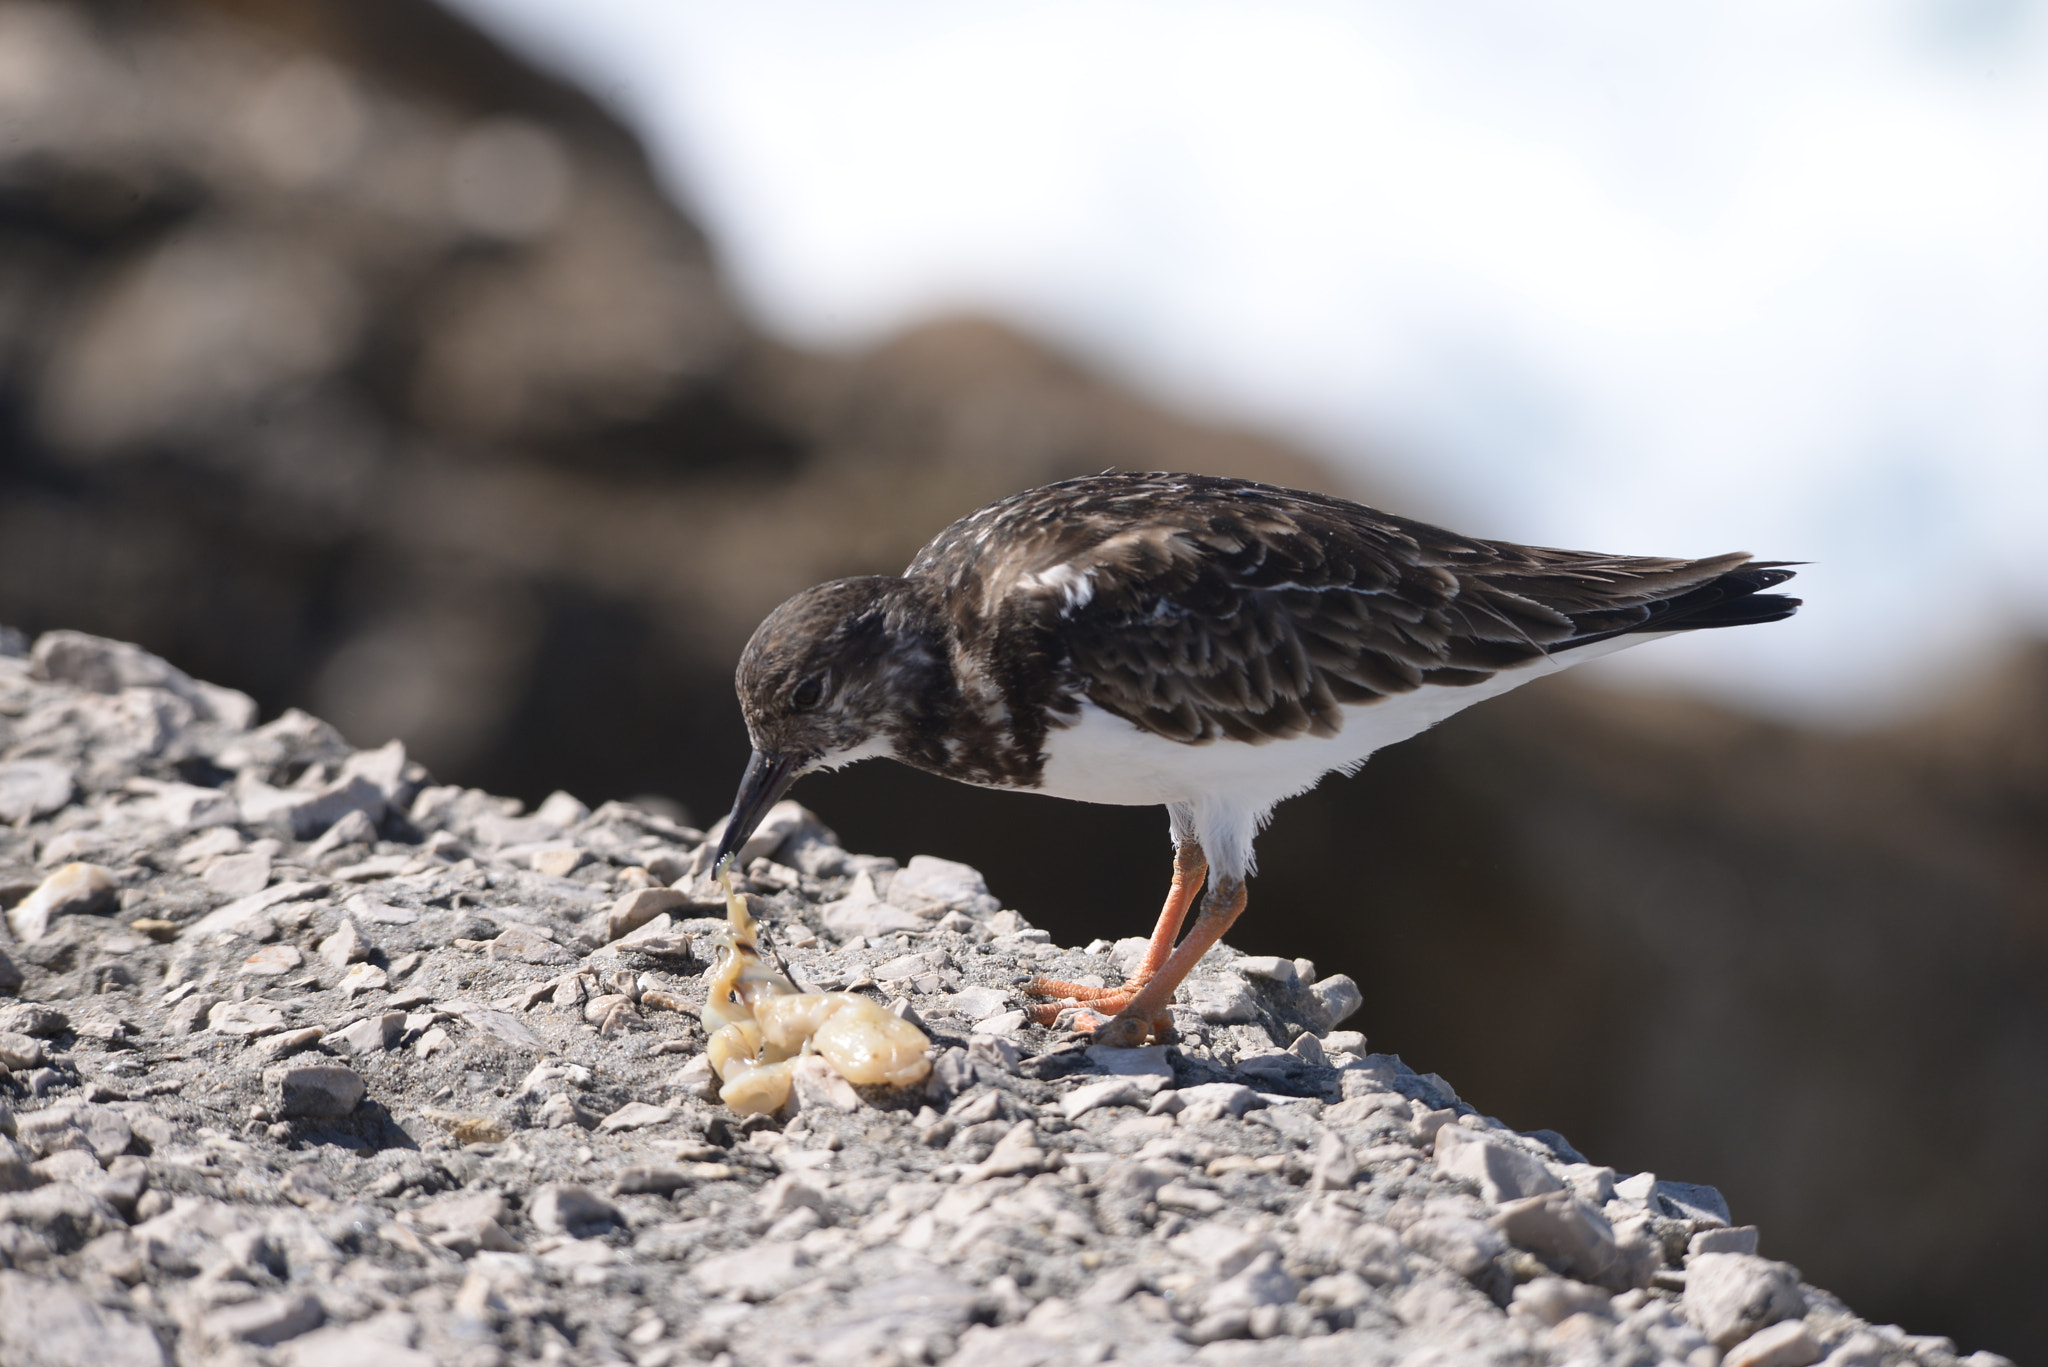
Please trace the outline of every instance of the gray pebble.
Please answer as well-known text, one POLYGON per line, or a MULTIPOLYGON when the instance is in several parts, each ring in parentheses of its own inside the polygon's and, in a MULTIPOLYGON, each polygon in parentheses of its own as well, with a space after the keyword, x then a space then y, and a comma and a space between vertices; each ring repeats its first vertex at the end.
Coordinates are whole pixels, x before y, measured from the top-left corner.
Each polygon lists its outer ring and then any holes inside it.
POLYGON ((355 1108, 367 1089, 364 1079, 350 1068, 338 1065, 280 1065, 266 1069, 263 1074, 264 1089, 273 1111, 280 1116, 328 1117, 346 1115, 355 1108))
POLYGON ((1692 1235, 1688 1244, 1687 1254, 1689 1259, 1705 1253, 1725 1253, 1756 1254, 1759 1246, 1759 1232, 1756 1226, 1708 1229, 1692 1235))
POLYGON ((589 1237, 624 1221, 617 1207, 604 1197, 582 1185, 570 1183, 548 1183, 535 1192, 527 1213, 536 1228, 550 1234, 567 1234, 578 1238, 589 1237))
POLYGON ((253 852, 225 856, 212 862, 202 876, 202 880, 209 889, 221 895, 233 898, 248 896, 261 891, 270 882, 272 861, 267 853, 253 852))
POLYGON ((1725 1351, 1765 1327, 1805 1314, 1806 1304, 1796 1267, 1740 1253, 1704 1253, 1688 1260, 1684 1299, 1685 1314, 1711 1342, 1725 1351))
POLYGON ((328 1036, 332 1040, 352 1054, 361 1055, 379 1053, 396 1045, 404 1032, 406 1018, 403 1012, 384 1012, 358 1021, 328 1036))
POLYGON ((1525 1150, 1451 1123, 1437 1128, 1434 1153, 1438 1170, 1448 1175, 1468 1178, 1479 1185, 1483 1198, 1493 1204, 1560 1191, 1563 1185, 1541 1160, 1525 1150))

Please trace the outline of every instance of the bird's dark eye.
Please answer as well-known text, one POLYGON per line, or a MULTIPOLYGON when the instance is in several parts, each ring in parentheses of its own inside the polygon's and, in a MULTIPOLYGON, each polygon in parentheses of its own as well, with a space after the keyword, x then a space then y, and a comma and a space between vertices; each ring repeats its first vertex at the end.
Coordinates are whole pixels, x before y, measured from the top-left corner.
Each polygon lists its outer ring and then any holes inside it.
POLYGON ((814 675, 800 681, 793 690, 790 697, 791 706, 797 710, 806 711, 816 707, 822 700, 824 689, 823 681, 814 675))

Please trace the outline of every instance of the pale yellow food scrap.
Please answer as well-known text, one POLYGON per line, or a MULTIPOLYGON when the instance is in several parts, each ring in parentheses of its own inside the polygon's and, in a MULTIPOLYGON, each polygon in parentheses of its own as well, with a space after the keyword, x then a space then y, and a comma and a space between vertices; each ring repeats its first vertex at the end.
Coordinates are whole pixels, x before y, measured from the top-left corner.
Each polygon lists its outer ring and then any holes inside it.
POLYGON ((788 1102, 793 1060, 814 1050, 851 1083, 907 1086, 922 1080, 930 1071, 930 1041, 919 1029, 863 997, 848 993, 803 992, 760 957, 754 919, 732 886, 728 869, 718 873, 727 895, 729 925, 723 958, 710 977, 703 1021, 713 1032, 706 1052, 721 1081, 720 1098, 736 1112, 768 1114, 782 1109, 788 1102))
POLYGON ((847 1080, 860 1085, 884 1084, 907 1087, 928 1075, 930 1041, 916 1026, 884 1009, 869 998, 849 993, 813 993, 772 998, 762 1003, 756 1014, 766 1041, 785 1048, 800 1048, 805 1040, 847 1080))

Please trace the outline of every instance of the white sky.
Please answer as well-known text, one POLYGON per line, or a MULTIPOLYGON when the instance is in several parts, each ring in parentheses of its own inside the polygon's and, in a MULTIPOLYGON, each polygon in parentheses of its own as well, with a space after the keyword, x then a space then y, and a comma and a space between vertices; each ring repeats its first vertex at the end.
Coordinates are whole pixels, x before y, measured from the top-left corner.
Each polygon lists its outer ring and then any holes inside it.
POLYGON ((2015 629, 2048 630, 2048 16, 2036 0, 1487 0, 1321 3, 1316 0, 861 0, 455 0, 455 6, 593 90, 642 132, 664 177, 712 233, 743 297, 769 327, 813 344, 855 344, 942 309, 994 310, 1079 350, 1173 402, 1274 427, 1363 472, 1398 510, 1516 541, 1649 553, 1704 554, 1735 548, 1814 562, 1795 585, 1810 604, 1793 623, 1664 642, 1597 667, 1810 717, 1856 720, 1905 703, 2015 629))

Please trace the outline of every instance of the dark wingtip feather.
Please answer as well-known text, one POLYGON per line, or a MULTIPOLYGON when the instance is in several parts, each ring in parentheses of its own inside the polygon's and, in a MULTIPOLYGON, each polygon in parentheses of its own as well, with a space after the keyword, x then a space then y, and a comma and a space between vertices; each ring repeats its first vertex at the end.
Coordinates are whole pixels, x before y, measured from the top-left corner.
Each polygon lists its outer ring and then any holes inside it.
POLYGON ((1803 603, 1802 599, 1784 595, 1752 594, 1709 606, 1679 618, 1638 628, 1643 631, 1708 629, 1780 621, 1791 617, 1803 603))
POLYGON ((1623 635, 1714 629, 1779 621, 1791 617, 1804 601, 1798 598, 1761 592, 1795 577, 1793 566, 1804 562, 1753 562, 1726 571, 1708 582, 1649 605, 1643 620, 1629 626, 1604 630, 1595 629, 1551 649, 1554 653, 1623 635))

